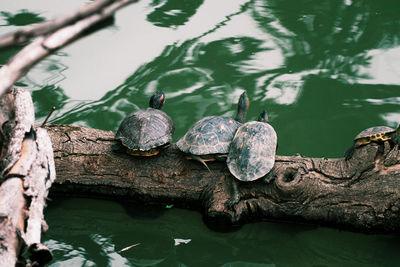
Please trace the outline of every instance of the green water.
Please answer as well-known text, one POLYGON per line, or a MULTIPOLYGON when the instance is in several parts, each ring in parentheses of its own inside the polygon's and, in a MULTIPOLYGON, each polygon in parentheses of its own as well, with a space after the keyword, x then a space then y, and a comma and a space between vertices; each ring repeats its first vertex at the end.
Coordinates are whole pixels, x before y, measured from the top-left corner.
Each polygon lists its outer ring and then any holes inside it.
MULTIPOLYGON (((69 46, 44 60, 17 83, 32 92, 38 122, 42 121, 52 106, 57 108, 50 122, 74 124, 115 131, 124 116, 134 110, 148 106, 149 98, 154 91, 163 89, 168 99, 164 109, 176 123, 176 142, 194 122, 207 115, 234 115, 239 94, 245 89, 252 100, 247 120, 255 120, 262 109, 267 109, 278 136, 278 155, 302 154, 313 157, 341 157, 359 131, 374 125, 396 126, 400 121, 400 4, 397 0, 328 0, 324 1, 298 0, 163 0, 146 0, 127 7, 117 13, 115 24, 69 46)), ((134 204, 85 199, 56 198, 50 202, 45 215, 51 229, 43 240, 54 252, 53 266, 353 266, 397 266, 400 261, 398 236, 388 235, 367 235, 311 226, 268 223, 249 224, 234 233, 213 232, 205 226, 199 213, 175 208, 155 210, 143 209, 134 204), (141 244, 126 251, 119 250, 137 243, 141 244), (174 245, 179 238, 190 242, 174 245)), ((22 26, 47 20, 75 9, 88 1, 4 0, 0 15, 0 35, 22 26)), ((10 49, 0 52, 0 64, 4 64, 18 50, 10 49)))

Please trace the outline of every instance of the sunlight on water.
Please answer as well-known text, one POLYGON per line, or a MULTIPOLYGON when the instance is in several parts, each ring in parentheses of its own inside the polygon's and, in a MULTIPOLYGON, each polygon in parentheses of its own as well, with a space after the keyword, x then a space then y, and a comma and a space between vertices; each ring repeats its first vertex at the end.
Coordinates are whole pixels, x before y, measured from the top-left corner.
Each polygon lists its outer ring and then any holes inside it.
POLYGON ((375 84, 400 85, 400 47, 395 48, 385 49, 377 49, 371 50, 366 54, 370 59, 370 63, 368 68, 361 69, 361 75, 368 77, 365 79, 360 78, 356 81, 363 83, 375 84))
POLYGON ((395 128, 397 128, 400 124, 400 112, 396 112, 398 113, 389 113, 383 114, 381 115, 383 120, 386 122, 386 125, 391 126, 395 128))

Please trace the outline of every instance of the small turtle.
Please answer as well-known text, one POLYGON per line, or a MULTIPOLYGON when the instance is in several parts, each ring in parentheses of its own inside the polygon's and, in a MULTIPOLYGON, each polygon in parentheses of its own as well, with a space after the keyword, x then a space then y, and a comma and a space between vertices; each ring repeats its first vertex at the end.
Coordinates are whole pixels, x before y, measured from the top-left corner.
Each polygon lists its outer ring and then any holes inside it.
POLYGON ((128 115, 121 123, 115 136, 115 137, 119 142, 111 147, 116 151, 124 151, 129 154, 135 156, 151 156, 156 155, 160 152, 160 148, 165 147, 171 141, 175 127, 171 118, 164 112, 160 110, 165 102, 165 94, 161 91, 157 91, 150 99, 149 108, 136 111, 128 115))
POLYGON ((264 110, 260 115, 257 121, 248 122, 239 127, 231 143, 227 160, 227 165, 232 175, 241 181, 253 181, 267 175, 274 166, 277 144, 277 136, 273 127, 268 122, 268 113, 264 110))
POLYGON ((274 166, 277 144, 277 136, 273 127, 269 123, 268 113, 264 110, 259 116, 258 121, 248 122, 239 127, 231 143, 227 160, 227 165, 230 172, 237 180, 235 179, 232 184, 232 195, 227 204, 230 208, 240 200, 240 195, 238 187, 238 181, 253 181, 263 177, 268 182, 271 178, 268 174, 274 166))
POLYGON ((239 98, 237 115, 235 120, 229 117, 221 116, 208 116, 195 123, 188 131, 177 143, 178 148, 184 153, 189 154, 187 158, 197 160, 207 167, 209 169, 205 161, 220 160, 226 160, 226 158, 230 144, 238 127, 245 121, 247 112, 250 103, 246 92, 243 92, 239 98))
POLYGON ((369 128, 364 130, 357 135, 354 140, 353 144, 345 153, 345 159, 348 160, 351 158, 356 148, 368 144, 372 142, 377 142, 377 143, 381 142, 388 141, 393 145, 398 144, 398 139, 400 132, 400 124, 396 130, 390 127, 384 126, 378 126, 369 128))

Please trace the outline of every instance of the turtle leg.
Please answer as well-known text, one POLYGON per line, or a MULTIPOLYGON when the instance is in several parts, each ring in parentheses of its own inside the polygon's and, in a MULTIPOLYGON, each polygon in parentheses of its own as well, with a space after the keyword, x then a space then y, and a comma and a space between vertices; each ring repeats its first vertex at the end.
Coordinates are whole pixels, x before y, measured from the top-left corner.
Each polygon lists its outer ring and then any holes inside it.
POLYGON ((232 209, 240 200, 239 183, 234 177, 232 183, 232 188, 231 197, 227 200, 226 204, 229 209, 232 209))
POLYGON ((272 181, 275 177, 272 173, 274 172, 271 171, 268 173, 262 178, 263 182, 268 183, 272 181))
POLYGON ((195 155, 191 155, 192 159, 193 159, 203 164, 208 170, 212 175, 212 172, 209 168, 205 161, 199 156, 195 155))
POLYGON ((125 150, 123 144, 122 146, 121 142, 118 141, 118 142, 112 145, 112 150, 116 152, 123 152, 125 150))
POLYGON ((221 161, 222 161, 222 162, 227 160, 227 154, 216 154, 215 157, 216 160, 221 161))

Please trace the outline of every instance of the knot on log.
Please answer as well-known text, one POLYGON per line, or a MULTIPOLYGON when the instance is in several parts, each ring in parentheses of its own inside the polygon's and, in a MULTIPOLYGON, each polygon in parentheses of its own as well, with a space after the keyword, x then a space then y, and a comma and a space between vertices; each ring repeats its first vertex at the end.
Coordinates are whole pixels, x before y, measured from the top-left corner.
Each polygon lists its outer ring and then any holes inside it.
POLYGON ((305 185, 302 181, 303 176, 309 172, 305 168, 298 164, 294 163, 283 165, 279 165, 275 168, 273 170, 275 178, 272 182, 275 187, 276 192, 280 199, 289 199, 298 198, 305 191, 305 185))

